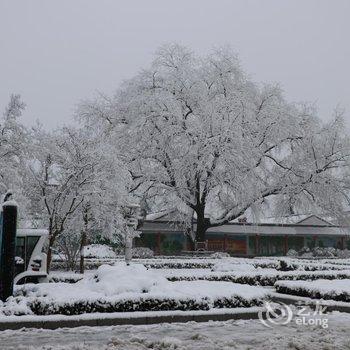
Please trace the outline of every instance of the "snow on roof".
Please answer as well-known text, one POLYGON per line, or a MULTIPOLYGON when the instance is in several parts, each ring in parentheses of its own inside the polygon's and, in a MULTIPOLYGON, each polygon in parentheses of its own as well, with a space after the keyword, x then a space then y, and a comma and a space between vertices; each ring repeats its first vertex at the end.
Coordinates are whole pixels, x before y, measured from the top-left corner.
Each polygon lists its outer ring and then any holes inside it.
MULTIPOLYGON (((240 217, 227 224, 216 227, 209 228, 207 232, 210 234, 220 234, 224 233, 228 234, 267 235, 311 235, 332 235, 339 236, 350 235, 350 231, 349 227, 335 225, 334 219, 327 217, 323 217, 312 214, 301 214, 282 217, 269 217, 256 220, 251 217, 247 218, 247 222, 240 222, 240 217)), ((174 227, 170 225, 179 219, 176 215, 176 211, 163 211, 156 213, 147 216, 143 226, 143 232, 151 232, 157 229, 163 232, 174 231, 174 227), (147 222, 147 220, 154 223, 147 222)), ((196 224, 194 220, 194 228, 196 224)))
MULTIPOLYGON (((334 226, 334 218, 329 217, 325 217, 313 214, 295 214, 293 215, 277 217, 265 217, 257 219, 253 218, 247 218, 247 223, 264 224, 275 224, 280 225, 289 224, 294 225, 299 224, 321 226, 327 225, 334 226)), ((241 218, 245 217, 244 215, 231 221, 230 223, 239 223, 241 218)))
MULTIPOLYGON (((327 226, 332 227, 343 226, 345 225, 338 225, 336 219, 332 217, 323 215, 317 215, 308 213, 310 214, 295 214, 287 216, 275 217, 263 217, 257 218, 250 215, 243 215, 231 221, 228 225, 233 224, 244 224, 260 226, 261 225, 296 225, 314 227, 322 227, 327 226), (245 223, 240 220, 247 217, 247 221, 245 223)), ((164 210, 156 213, 150 214, 146 216, 146 221, 176 222, 179 221, 179 216, 175 208, 171 210, 164 210)), ((194 215, 194 224, 196 221, 194 215)))
POLYGON ((148 214, 146 216, 146 220, 152 221, 154 220, 158 220, 162 218, 169 213, 167 210, 164 210, 159 212, 148 214))
POLYGON ((206 233, 220 234, 224 233, 231 234, 254 235, 274 235, 278 236, 289 235, 294 235, 307 236, 311 235, 320 236, 324 235, 328 236, 330 235, 341 236, 350 235, 350 232, 348 228, 337 227, 333 226, 320 226, 286 225, 287 226, 272 224, 229 224, 220 226, 209 228, 206 233))

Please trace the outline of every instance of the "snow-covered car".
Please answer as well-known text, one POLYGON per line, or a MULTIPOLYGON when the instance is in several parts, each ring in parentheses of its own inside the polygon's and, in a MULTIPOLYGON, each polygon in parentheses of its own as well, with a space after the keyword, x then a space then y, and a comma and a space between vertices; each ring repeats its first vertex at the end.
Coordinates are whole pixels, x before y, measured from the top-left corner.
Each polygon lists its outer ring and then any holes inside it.
POLYGON ((47 255, 43 250, 48 238, 48 231, 44 229, 17 229, 15 259, 15 273, 14 284, 20 284, 30 282, 35 283, 47 279, 47 255))

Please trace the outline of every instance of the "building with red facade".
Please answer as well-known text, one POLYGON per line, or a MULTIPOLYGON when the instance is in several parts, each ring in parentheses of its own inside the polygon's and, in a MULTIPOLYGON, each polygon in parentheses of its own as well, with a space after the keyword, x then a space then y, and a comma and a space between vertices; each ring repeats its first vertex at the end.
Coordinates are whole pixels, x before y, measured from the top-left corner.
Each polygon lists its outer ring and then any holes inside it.
MULTIPOLYGON (((206 250, 214 252, 218 251, 227 252, 234 256, 261 256, 284 255, 291 249, 298 251, 304 247, 332 247, 340 249, 350 249, 350 231, 348 227, 337 225, 325 219, 315 215, 295 215, 290 217, 278 218, 269 218, 261 222, 248 222, 243 219, 217 227, 209 228, 206 234, 206 250)), ((189 240, 186 236, 175 216, 165 212, 157 216, 153 215, 148 216, 141 226, 141 236, 134 241, 136 246, 150 247, 157 254, 177 254, 181 252, 190 250, 189 240)))

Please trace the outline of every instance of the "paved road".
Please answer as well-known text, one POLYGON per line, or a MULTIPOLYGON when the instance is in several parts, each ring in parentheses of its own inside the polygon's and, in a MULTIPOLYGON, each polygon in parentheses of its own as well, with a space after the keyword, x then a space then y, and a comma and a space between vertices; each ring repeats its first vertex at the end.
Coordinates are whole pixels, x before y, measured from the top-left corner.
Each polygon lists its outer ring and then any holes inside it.
POLYGON ((21 330, 0 332, 0 350, 7 350, 99 350, 143 350, 147 349, 160 350, 201 350, 254 349, 279 350, 288 349, 327 350, 334 349, 341 350, 350 349, 350 314, 335 313, 327 316, 329 325, 328 329, 317 326, 299 326, 293 321, 286 326, 275 326, 269 329, 257 320, 243 320, 220 322, 194 323, 196 322, 134 326, 91 327, 67 328, 55 330, 21 329, 21 330))

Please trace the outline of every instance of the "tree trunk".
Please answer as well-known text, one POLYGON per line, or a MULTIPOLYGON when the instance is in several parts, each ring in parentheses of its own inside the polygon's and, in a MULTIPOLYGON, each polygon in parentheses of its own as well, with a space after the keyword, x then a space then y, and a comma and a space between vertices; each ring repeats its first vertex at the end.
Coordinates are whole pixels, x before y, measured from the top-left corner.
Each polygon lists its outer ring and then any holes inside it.
POLYGON ((210 222, 208 218, 205 218, 204 213, 204 206, 200 206, 197 211, 196 209, 197 219, 196 237, 196 241, 199 242, 204 242, 206 239, 206 232, 210 225, 210 222))
POLYGON ((83 274, 84 274, 84 266, 85 268, 84 259, 84 247, 86 246, 87 240, 87 236, 85 228, 84 228, 81 233, 81 237, 80 252, 80 263, 79 265, 80 269, 80 273, 83 274))
POLYGON ((56 235, 54 233, 50 232, 49 239, 49 243, 47 257, 47 274, 49 274, 50 270, 51 263, 52 259, 52 248, 56 238, 56 235))
POLYGON ((84 272, 85 265, 84 262, 84 247, 86 246, 87 242, 87 233, 89 221, 89 213, 90 205, 88 204, 84 207, 83 216, 83 230, 81 231, 81 235, 80 254, 80 273, 83 274, 84 272))

